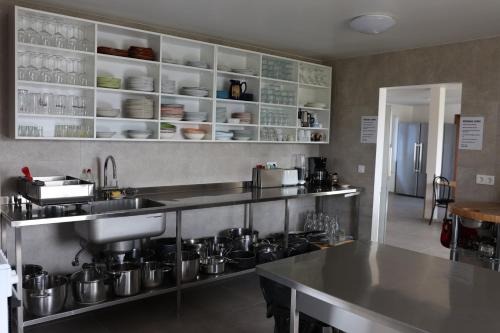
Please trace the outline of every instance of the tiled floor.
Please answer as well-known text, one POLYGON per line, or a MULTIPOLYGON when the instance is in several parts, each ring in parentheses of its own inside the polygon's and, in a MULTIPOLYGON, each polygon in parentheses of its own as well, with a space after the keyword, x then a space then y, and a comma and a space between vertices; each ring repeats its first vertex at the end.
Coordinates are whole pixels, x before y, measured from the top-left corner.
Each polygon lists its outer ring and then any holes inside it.
POLYGON ((216 332, 220 333, 233 332, 271 333, 274 329, 274 319, 267 319, 265 315, 266 307, 260 289, 258 277, 254 274, 249 274, 238 278, 183 291, 183 297, 182 314, 180 318, 176 318, 175 294, 171 294, 125 304, 46 324, 40 325, 26 329, 26 333, 40 333, 44 332, 57 333, 78 333, 143 332, 154 333, 158 332, 187 333, 216 332))
POLYGON ((390 194, 388 216, 388 221, 386 231, 386 243, 395 246, 410 250, 449 259, 449 249, 443 247, 440 243, 441 223, 435 221, 431 226, 422 218, 424 201, 423 199, 392 194, 390 194))

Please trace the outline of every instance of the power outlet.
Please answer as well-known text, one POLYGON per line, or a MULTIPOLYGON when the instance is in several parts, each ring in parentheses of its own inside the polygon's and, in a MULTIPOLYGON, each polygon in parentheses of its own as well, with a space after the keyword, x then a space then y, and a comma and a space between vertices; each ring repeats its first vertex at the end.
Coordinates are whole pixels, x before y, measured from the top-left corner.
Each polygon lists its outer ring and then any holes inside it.
POLYGON ((478 175, 480 174, 476 175, 476 184, 489 185, 494 185, 495 183, 495 176, 487 175, 478 175))
POLYGON ((365 173, 365 165, 358 165, 358 173, 365 173))

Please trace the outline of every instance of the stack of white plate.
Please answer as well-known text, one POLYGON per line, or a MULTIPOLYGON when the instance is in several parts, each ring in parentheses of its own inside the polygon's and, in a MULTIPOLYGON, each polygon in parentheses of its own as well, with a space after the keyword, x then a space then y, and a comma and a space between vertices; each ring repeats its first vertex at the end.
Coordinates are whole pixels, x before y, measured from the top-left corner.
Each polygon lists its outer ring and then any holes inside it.
POLYGON ((203 122, 207 121, 207 119, 208 115, 207 112, 188 111, 184 111, 184 115, 183 119, 186 121, 199 122, 203 122))
POLYGON ((246 130, 232 130, 233 134, 234 132, 233 140, 246 141, 251 139, 251 135, 250 131, 246 130))
POLYGON ((314 102, 309 102, 304 105, 305 107, 318 108, 325 108, 328 106, 324 103, 314 102))
POLYGON ((107 107, 97 107, 96 109, 96 113, 98 117, 118 117, 120 113, 120 109, 107 107))
POLYGON ((216 122, 219 123, 225 123, 227 120, 227 108, 225 107, 216 107, 216 122))
POLYGON ((205 62, 199 61, 188 61, 187 60, 186 65, 189 66, 200 68, 207 69, 209 68, 209 64, 205 62))
POLYGON ((152 119, 154 115, 154 104, 152 99, 144 98, 139 98, 137 99, 127 99, 124 104, 124 110, 126 117, 140 119, 152 119))
POLYGON ((215 136, 216 140, 221 141, 228 141, 232 139, 234 135, 234 133, 230 131, 218 131, 220 130, 216 131, 215 136))
POLYGON ((126 83, 126 88, 130 90, 133 90, 150 92, 154 91, 154 79, 153 77, 143 76, 135 76, 127 78, 126 83))
POLYGON ((175 94, 176 92, 176 81, 174 80, 162 79, 162 83, 161 92, 165 94, 175 94))
POLYGON ((209 95, 209 90, 205 88, 201 87, 182 87, 180 90, 180 94, 185 95, 199 97, 205 97, 209 95))
POLYGON ((232 70, 233 72, 245 75, 248 75, 257 76, 257 72, 249 68, 233 68, 232 70))
POLYGON ((146 139, 148 138, 152 135, 152 131, 150 130, 128 130, 127 129, 126 134, 128 138, 137 139, 146 139))

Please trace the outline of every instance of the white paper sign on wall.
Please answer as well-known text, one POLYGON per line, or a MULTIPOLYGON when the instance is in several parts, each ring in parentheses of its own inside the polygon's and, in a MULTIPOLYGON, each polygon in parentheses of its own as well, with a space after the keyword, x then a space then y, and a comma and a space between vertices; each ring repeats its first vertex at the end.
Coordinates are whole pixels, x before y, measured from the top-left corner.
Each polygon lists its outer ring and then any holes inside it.
POLYGON ((362 116, 361 119, 361 130, 360 141, 362 144, 367 143, 376 143, 377 139, 378 116, 362 116))
POLYGON ((484 117, 472 117, 462 116, 460 120, 460 127, 459 148, 462 150, 482 150, 484 130, 484 117))

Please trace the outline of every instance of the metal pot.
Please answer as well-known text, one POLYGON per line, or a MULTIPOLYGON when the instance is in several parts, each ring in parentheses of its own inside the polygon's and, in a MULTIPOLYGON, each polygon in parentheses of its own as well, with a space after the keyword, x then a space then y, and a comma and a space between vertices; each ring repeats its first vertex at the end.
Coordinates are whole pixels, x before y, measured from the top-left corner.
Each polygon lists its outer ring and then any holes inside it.
POLYGON ((259 233, 257 230, 253 230, 249 228, 231 228, 225 230, 221 232, 221 235, 229 238, 233 240, 243 236, 252 236, 252 242, 257 242, 259 233))
POLYGON ((225 269, 225 265, 227 261, 228 260, 224 257, 220 256, 215 255, 217 256, 212 256, 205 258, 200 259, 200 266, 201 272, 205 273, 206 274, 220 274, 224 273, 225 269))
MULTIPOLYGON (((200 266, 200 256, 194 251, 182 251, 181 274, 181 278, 182 282, 187 282, 195 280, 198 275, 200 266)), ((173 268, 172 272, 173 274, 173 279, 176 280, 177 271, 175 263, 171 261, 171 264, 173 268)))
POLYGON ((185 250, 193 250, 198 253, 200 257, 204 257, 208 256, 206 244, 204 243, 203 238, 194 238, 192 239, 187 239, 182 241, 182 249, 185 250))
POLYGON ((261 264, 264 263, 273 261, 284 258, 285 252, 282 248, 282 247, 277 244, 269 244, 261 243, 255 250, 257 263, 261 264))
POLYGON ((159 259, 164 260, 168 259, 171 254, 171 253, 176 252, 176 238, 174 237, 169 237, 167 238, 160 238, 153 240, 156 253, 159 258, 159 259))
POLYGON ((115 295, 120 296, 129 296, 134 295, 140 292, 141 288, 141 268, 139 264, 127 262, 122 263, 124 264, 116 264, 112 265, 109 273, 113 276, 113 288, 115 295))
POLYGON ((94 304, 106 301, 108 290, 106 283, 109 277, 108 275, 94 265, 84 265, 81 271, 76 272, 71 275, 71 280, 73 295, 76 301, 81 304, 94 304))
POLYGON ((172 269, 172 268, 162 263, 155 261, 148 261, 141 264, 141 274, 142 286, 145 288, 155 288, 161 286, 165 281, 166 277, 166 273, 169 273, 172 269))
POLYGON ((256 263, 256 257, 254 253, 252 252, 245 251, 239 250, 235 250, 237 251, 232 251, 229 256, 232 260, 230 263, 235 265, 237 268, 242 269, 249 269, 255 267, 256 263))
POLYGON ((26 282, 33 277, 41 275, 43 273, 43 269, 42 266, 38 265, 31 264, 27 264, 22 266, 23 277, 23 281, 26 282))
POLYGON ((202 238, 203 241, 206 247, 207 255, 207 256, 211 256, 218 255, 223 256, 229 251, 231 247, 230 242, 231 244, 231 239, 227 237, 219 236, 215 236, 213 237, 208 237, 202 238))
POLYGON ((30 313, 36 316, 47 316, 58 312, 63 309, 67 295, 67 286, 68 280, 66 277, 58 275, 55 276, 49 275, 46 280, 45 286, 41 289, 36 285, 35 279, 31 279, 24 284, 23 291, 24 308, 30 313))

